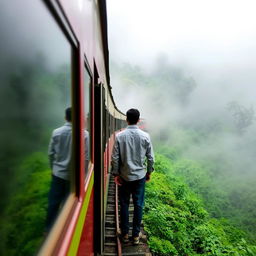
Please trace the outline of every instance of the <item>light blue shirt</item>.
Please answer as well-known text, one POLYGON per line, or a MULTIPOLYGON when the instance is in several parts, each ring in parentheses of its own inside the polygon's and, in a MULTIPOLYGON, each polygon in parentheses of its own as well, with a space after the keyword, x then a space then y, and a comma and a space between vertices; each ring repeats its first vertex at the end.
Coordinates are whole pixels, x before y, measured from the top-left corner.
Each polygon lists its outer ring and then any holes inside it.
MULTIPOLYGON (((71 162, 72 140, 72 125, 69 121, 60 127, 54 130, 50 141, 48 153, 49 157, 50 165, 51 166, 53 175, 66 180, 69 180, 71 167, 71 162)), ((89 133, 85 129, 84 133, 85 139, 85 167, 87 172, 87 168, 89 159, 89 133)))
POLYGON ((153 172, 154 156, 153 149, 149 134, 143 131, 136 125, 128 125, 128 127, 123 131, 117 134, 112 154, 112 171, 111 171, 113 175, 120 175, 124 180, 128 181, 132 181, 141 179, 145 177, 146 171, 149 173, 153 172), (147 158, 147 165, 144 163, 147 158))
POLYGON ((67 122, 62 126, 61 127, 54 130, 50 141, 48 153, 49 157, 50 165, 52 169, 53 175, 63 179, 68 180, 70 175, 71 150, 72 140, 72 127, 71 123, 67 122))

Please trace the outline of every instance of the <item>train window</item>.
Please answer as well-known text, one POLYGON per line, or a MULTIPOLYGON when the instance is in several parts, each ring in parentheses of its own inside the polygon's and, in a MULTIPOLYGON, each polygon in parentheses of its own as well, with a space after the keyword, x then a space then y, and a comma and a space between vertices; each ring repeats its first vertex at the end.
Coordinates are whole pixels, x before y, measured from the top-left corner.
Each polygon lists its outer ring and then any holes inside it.
POLYGON ((85 66, 84 71, 84 116, 85 114, 84 118, 85 122, 84 121, 85 135, 85 177, 87 176, 89 165, 91 158, 91 148, 90 144, 91 126, 91 78, 85 66))
POLYGON ((105 126, 106 131, 105 136, 106 134, 105 138, 104 145, 106 147, 108 141, 109 135, 109 125, 110 127, 109 118, 109 113, 107 108, 105 105, 106 120, 106 128, 105 126))
POLYGON ((111 115, 109 111, 108 112, 108 122, 109 124, 107 128, 108 128, 108 133, 107 136, 108 134, 107 139, 107 144, 111 133, 111 115))
POLYGON ((107 117, 107 111, 105 106, 103 103, 102 108, 102 114, 103 112, 102 121, 104 125, 105 123, 105 127, 103 127, 102 132, 102 142, 105 150, 106 145, 107 131, 108 124, 107 121, 108 120, 107 117))
POLYGON ((112 115, 110 114, 109 116, 110 120, 109 133, 109 138, 112 133, 112 115))
POLYGON ((117 129, 117 120, 118 119, 114 118, 114 128, 113 132, 115 132, 117 129))
POLYGON ((70 95, 71 88, 72 48, 69 42, 45 5, 43 1, 28 0, 24 1, 16 0, 2 0, 0 11, 0 32, 1 36, 0 53, 0 106, 1 110, 0 119, 0 204, 0 255, 35 255, 65 201, 66 196, 70 194, 69 183, 70 170, 69 165, 71 142, 70 132, 72 123, 65 121, 65 109, 71 105, 70 95), (48 146, 51 162, 48 158, 48 146), (60 126, 60 130, 54 130, 60 126))
POLYGON ((111 114, 111 133, 110 134, 111 136, 114 131, 115 129, 115 120, 113 116, 111 114))

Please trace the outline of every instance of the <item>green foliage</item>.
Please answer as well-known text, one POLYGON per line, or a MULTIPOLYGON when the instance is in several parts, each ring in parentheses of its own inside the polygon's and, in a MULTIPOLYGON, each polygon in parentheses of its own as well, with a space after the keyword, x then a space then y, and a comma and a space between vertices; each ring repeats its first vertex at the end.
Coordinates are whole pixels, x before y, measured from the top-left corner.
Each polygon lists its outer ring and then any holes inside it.
POLYGON ((43 239, 44 225, 46 214, 48 199, 47 201, 51 178, 48 164, 48 160, 44 153, 34 153, 25 159, 19 166, 19 173, 24 173, 19 178, 16 184, 17 186, 10 198, 8 206, 6 207, 0 222, 0 232, 1 236, 0 247, 0 254, 4 256, 17 255, 34 255, 35 252, 39 247, 43 239))
POLYGON ((159 240, 157 237, 153 236, 152 236, 149 242, 149 246, 152 248, 152 252, 158 253, 156 254, 159 255, 163 256, 167 255, 178 255, 178 253, 177 251, 171 242, 167 240, 159 240))
POLYGON ((209 180, 205 176, 205 184, 200 182, 200 172, 203 176, 203 171, 200 166, 190 161, 186 161, 174 163, 163 155, 156 154, 156 171, 152 174, 152 178, 146 187, 146 199, 144 219, 145 227, 149 237, 149 244, 152 251, 159 255, 175 255, 179 256, 194 255, 209 255, 213 256, 230 255, 256 255, 256 247, 248 244, 244 238, 244 233, 230 224, 229 220, 211 218, 204 207, 204 200, 192 191, 190 186, 197 186, 205 191, 207 186, 206 185, 209 180), (193 172, 197 175, 191 180, 189 186, 185 183, 185 179, 175 175, 178 170, 185 176, 193 172))
POLYGON ((180 177, 202 200, 206 209, 213 218, 226 218, 236 226, 243 230, 243 237, 246 237, 255 244, 256 236, 255 230, 256 226, 255 209, 256 202, 254 181, 246 183, 248 184, 239 183, 235 185, 226 186, 226 179, 223 175, 213 176, 212 173, 216 173, 208 166, 199 164, 194 161, 182 160, 178 160, 172 164, 172 168, 170 168, 170 172, 177 177, 180 177))
POLYGON ((173 160, 173 161, 178 159, 179 155, 180 154, 176 148, 167 146, 168 145, 160 144, 156 146, 157 148, 157 150, 161 155, 159 155, 160 158, 162 154, 163 156, 167 157, 169 159, 173 160))
POLYGON ((160 173, 167 173, 169 171, 171 163, 173 163, 168 158, 161 154, 156 154, 155 157, 156 162, 155 163, 154 167, 157 171, 158 173, 162 172, 160 173))

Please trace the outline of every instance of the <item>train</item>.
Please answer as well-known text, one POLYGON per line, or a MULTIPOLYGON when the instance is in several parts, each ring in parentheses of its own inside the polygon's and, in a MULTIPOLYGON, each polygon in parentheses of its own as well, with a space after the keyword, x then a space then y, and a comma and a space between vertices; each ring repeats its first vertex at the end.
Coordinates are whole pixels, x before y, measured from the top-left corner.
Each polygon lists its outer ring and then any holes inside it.
POLYGON ((1 118, 0 175, 1 194, 0 209, 0 255, 39 255, 43 256, 56 255, 102 255, 104 248, 104 229, 107 195, 111 164, 111 153, 116 133, 126 126, 125 116, 117 107, 112 95, 109 70, 109 57, 106 0, 36 0, 14 1, 3 0, 0 6, 1 57, 0 64, 0 98, 2 113, 1 118), (64 120, 64 109, 70 105, 72 109, 72 164, 70 174, 70 188, 68 196, 61 206, 58 216, 49 232, 44 233, 44 224, 47 212, 47 197, 52 172, 48 166, 47 149, 52 130, 61 125, 64 120), (86 143, 89 151, 88 163, 86 165, 85 154, 86 143), (84 140, 84 130, 88 130, 89 138, 84 140))

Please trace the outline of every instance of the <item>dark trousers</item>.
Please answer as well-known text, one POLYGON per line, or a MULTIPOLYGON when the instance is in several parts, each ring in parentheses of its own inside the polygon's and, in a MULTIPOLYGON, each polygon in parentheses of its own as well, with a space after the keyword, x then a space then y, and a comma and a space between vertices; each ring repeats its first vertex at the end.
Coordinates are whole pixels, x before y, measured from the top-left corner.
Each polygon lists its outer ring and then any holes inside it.
POLYGON ((70 191, 70 182, 68 181, 52 175, 52 178, 51 185, 48 197, 48 208, 46 222, 46 231, 49 231, 55 220, 59 212, 59 209, 62 203, 63 203, 67 196, 70 191))
POLYGON ((133 203, 134 207, 133 222, 133 230, 132 234, 134 238, 135 237, 139 235, 141 222, 142 220, 144 202, 145 186, 145 178, 146 180, 145 176, 143 179, 128 182, 123 180, 123 184, 119 188, 120 213, 121 221, 121 227, 122 235, 128 234, 129 230, 129 209, 130 195, 132 195, 133 203))

